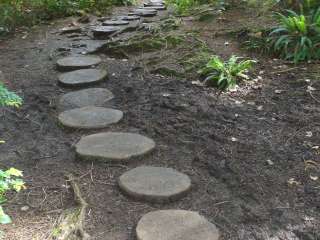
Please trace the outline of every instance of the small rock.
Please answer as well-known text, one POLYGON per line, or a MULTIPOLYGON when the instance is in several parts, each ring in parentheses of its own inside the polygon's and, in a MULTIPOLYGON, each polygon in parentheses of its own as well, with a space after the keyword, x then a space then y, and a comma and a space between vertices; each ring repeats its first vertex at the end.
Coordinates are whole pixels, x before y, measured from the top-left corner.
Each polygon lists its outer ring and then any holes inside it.
POLYGON ((271 166, 275 164, 274 163, 272 160, 269 159, 265 162, 267 162, 267 164, 271 166))
POLYGON ((26 206, 21 207, 21 211, 24 211, 25 212, 29 210, 30 208, 30 207, 26 205, 26 206))

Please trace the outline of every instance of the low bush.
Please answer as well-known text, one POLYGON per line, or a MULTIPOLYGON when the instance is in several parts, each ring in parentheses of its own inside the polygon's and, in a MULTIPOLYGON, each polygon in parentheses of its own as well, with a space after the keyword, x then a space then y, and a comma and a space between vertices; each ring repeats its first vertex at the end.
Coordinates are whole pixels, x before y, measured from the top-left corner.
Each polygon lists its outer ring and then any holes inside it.
MULTIPOLYGON (((0 168, 0 224, 6 224, 11 223, 11 218, 5 213, 3 209, 2 204, 6 202, 6 192, 13 190, 18 192, 24 188, 24 183, 22 179, 22 172, 14 168, 11 168, 5 171, 0 168)), ((4 85, 4 84, 0 82, 0 106, 5 107, 5 106, 14 107, 19 107, 22 103, 22 98, 17 95, 13 92, 9 91, 4 85)), ((3 79, 2 72, 0 70, 0 77, 2 81, 3 79)), ((4 143, 4 141, 0 141, 0 143, 4 143)), ((1 230, 0 232, 0 238, 1 236, 1 230)))
POLYGON ((25 25, 30 26, 35 24, 42 20, 46 20, 51 19, 57 17, 68 16, 72 15, 76 13, 80 10, 90 11, 95 10, 102 11, 108 8, 113 5, 126 4, 131 2, 131 0, 0 0, 0 32, 8 32, 13 30, 18 26, 25 25))
POLYGON ((0 224, 7 224, 12 222, 10 217, 5 213, 1 205, 6 202, 6 196, 5 196, 7 192, 13 190, 18 192, 24 188, 24 183, 22 179, 20 178, 23 176, 21 171, 18 170, 14 168, 7 169, 9 170, 4 171, 0 169, 0 224))
POLYGON ((170 5, 173 5, 177 14, 184 15, 189 14, 191 10, 195 8, 198 6, 206 4, 222 6, 226 3, 225 2, 224 0, 166 0, 166 3, 170 5))
POLYGON ((218 56, 212 56, 211 58, 204 68, 203 68, 198 72, 205 78, 204 82, 208 85, 215 86, 222 90, 230 89, 236 85, 239 80, 244 79, 249 79, 248 75, 246 75, 247 71, 250 70, 255 62, 254 60, 247 60, 239 61, 240 57, 232 56, 228 61, 224 61, 218 56))
POLYGON ((293 61, 296 63, 302 61, 316 59, 316 60, 320 59, 320 8, 316 11, 312 12, 308 15, 300 14, 300 15, 293 11, 288 10, 288 16, 278 13, 278 21, 279 25, 269 34, 268 40, 274 52, 284 59, 293 61))

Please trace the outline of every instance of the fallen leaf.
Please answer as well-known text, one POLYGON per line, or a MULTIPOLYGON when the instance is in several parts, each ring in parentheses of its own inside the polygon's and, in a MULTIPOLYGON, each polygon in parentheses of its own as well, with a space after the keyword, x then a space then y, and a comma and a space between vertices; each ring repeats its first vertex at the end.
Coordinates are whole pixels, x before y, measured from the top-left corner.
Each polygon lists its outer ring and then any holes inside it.
POLYGON ((305 136, 308 137, 312 137, 313 135, 314 134, 310 131, 307 131, 305 136))
POLYGON ((291 178, 288 180, 288 184, 293 185, 300 185, 300 183, 293 178, 291 178))
POLYGON ((310 175, 310 179, 314 181, 316 181, 320 178, 318 176, 314 176, 310 175))

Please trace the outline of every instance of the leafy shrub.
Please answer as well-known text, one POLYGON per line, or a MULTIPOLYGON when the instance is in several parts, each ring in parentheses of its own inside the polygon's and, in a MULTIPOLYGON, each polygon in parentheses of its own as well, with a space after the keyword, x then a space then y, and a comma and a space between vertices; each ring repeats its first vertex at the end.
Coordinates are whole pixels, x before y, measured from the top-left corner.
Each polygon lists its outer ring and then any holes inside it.
POLYGON ((219 6, 223 6, 225 3, 225 1, 223 0, 166 0, 166 3, 169 4, 173 5, 177 14, 180 14, 184 15, 190 13, 191 10, 196 7, 205 4, 215 4, 219 6))
POLYGON ((4 84, 0 82, 0 106, 8 106, 17 107, 21 106, 22 102, 22 101, 21 97, 20 97, 13 92, 9 91, 4 85, 4 84))
MULTIPOLYGON (((11 223, 11 219, 4 211, 1 205, 7 201, 5 196, 8 191, 12 190, 19 191, 24 188, 24 181, 19 177, 22 177, 22 172, 14 168, 11 168, 5 171, 0 169, 0 224, 6 224, 11 223)), ((19 107, 22 103, 22 99, 17 95, 6 88, 3 83, 0 82, 0 106, 4 106, 19 107)), ((0 78, 3 78, 2 73, 0 70, 0 78)), ((4 143, 2 140, 0 143, 4 143)), ((1 236, 1 230, 0 233, 1 236)))
POLYGON ((42 20, 46 20, 51 19, 56 17, 69 16, 74 14, 80 10, 87 10, 85 11, 96 10, 101 11, 108 8, 113 5, 127 4, 134 0, 0 0, 0 32, 7 32, 12 30, 18 26, 25 25, 32 25, 42 20))
POLYGON ((223 61, 220 57, 216 56, 212 56, 207 65, 198 72, 205 77, 205 82, 206 84, 215 86, 222 90, 228 89, 234 87, 240 79, 247 79, 249 78, 245 73, 252 67, 255 62, 254 60, 248 60, 238 61, 241 57, 233 56, 227 61, 223 61))
POLYGON ((302 14, 300 15, 293 11, 288 10, 289 16, 278 13, 278 17, 279 25, 270 33, 269 38, 270 43, 273 48, 273 50, 283 58, 287 60, 291 60, 296 63, 300 61, 315 59, 320 59, 320 7, 318 10, 306 16, 302 14))
POLYGON ((8 191, 13 190, 17 192, 24 188, 24 183, 22 179, 19 177, 23 177, 22 172, 14 168, 7 169, 9 170, 4 171, 0 169, 0 224, 6 224, 11 223, 11 218, 6 214, 5 213, 1 205, 5 202, 6 202, 6 198, 5 196, 8 191))

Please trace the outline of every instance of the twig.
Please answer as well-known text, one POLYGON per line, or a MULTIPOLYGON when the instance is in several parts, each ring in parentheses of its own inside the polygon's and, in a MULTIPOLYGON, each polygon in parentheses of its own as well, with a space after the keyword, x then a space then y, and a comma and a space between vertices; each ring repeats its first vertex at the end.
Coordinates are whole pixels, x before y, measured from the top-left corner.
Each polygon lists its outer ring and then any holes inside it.
POLYGON ((59 240, 67 240, 71 239, 80 240, 89 240, 90 236, 85 232, 83 227, 84 225, 86 212, 88 205, 84 198, 82 197, 80 189, 76 181, 74 176, 72 174, 68 174, 66 177, 72 188, 74 193, 75 201, 77 202, 78 206, 75 208, 65 210, 61 215, 59 220, 54 229, 57 232, 53 234, 54 239, 59 240))

